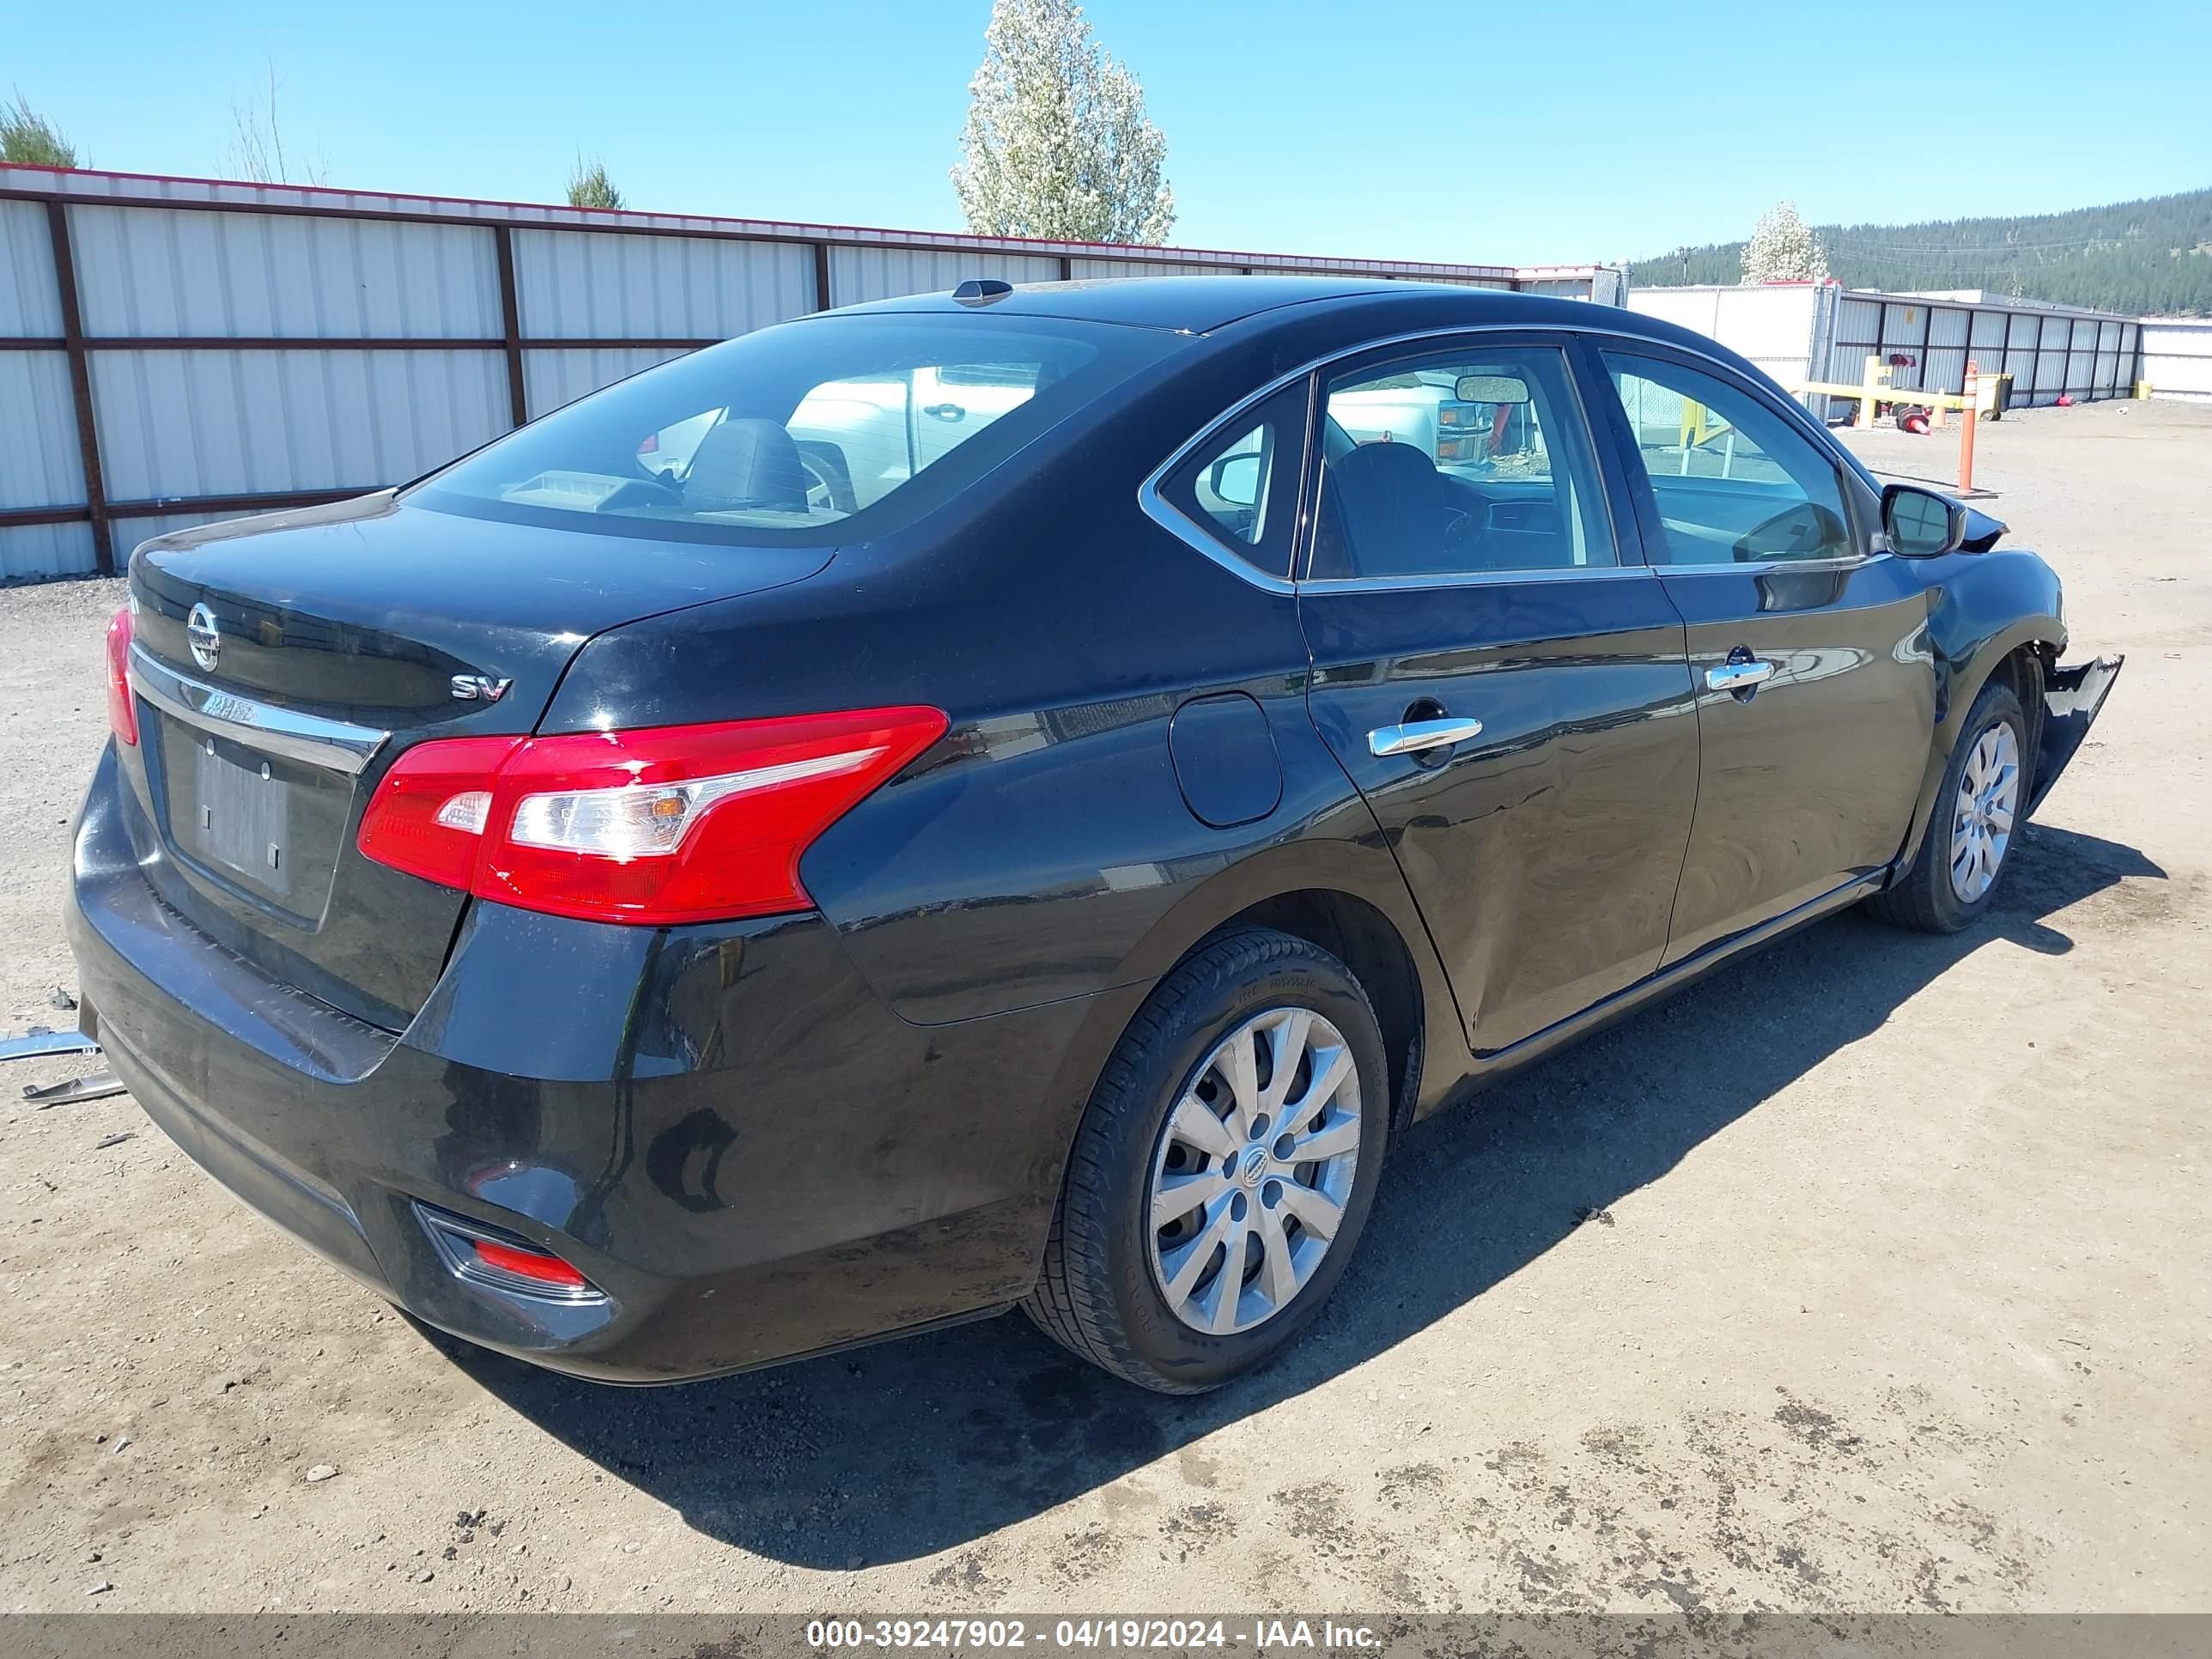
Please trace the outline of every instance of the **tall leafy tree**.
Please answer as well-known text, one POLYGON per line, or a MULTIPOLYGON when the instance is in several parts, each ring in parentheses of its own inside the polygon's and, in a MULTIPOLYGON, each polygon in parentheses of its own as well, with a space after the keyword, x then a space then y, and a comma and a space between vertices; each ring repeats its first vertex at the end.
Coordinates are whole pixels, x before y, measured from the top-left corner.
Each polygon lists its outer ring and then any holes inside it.
POLYGON ((579 154, 567 185, 567 200, 570 206, 621 210, 624 205, 624 197, 613 185, 602 161, 595 158, 589 163, 579 154))
POLYGON ((31 108, 19 88, 11 101, 0 102, 0 162, 75 168, 88 164, 78 150, 55 127, 48 118, 31 108))
POLYGON ((1140 85, 1127 68, 1103 52, 1073 0, 994 0, 982 63, 970 82, 971 106, 951 177, 971 232, 1121 244, 1158 244, 1168 237, 1175 220, 1174 195, 1163 176, 1166 140, 1147 115, 1140 85))
POLYGON ((1825 280, 1829 273, 1826 258, 1819 241, 1790 201, 1780 201, 1759 218, 1742 255, 1742 281, 1745 284, 1825 280))

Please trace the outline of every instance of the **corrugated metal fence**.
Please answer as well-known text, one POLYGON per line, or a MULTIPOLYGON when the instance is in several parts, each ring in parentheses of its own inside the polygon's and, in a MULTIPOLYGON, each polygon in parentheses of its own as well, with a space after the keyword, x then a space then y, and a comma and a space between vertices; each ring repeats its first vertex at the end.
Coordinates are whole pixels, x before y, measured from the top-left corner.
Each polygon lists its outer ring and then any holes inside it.
POLYGON ((1631 308, 1704 331, 1749 358, 1778 380, 1859 383, 1869 355, 1890 361, 1892 386, 1960 393, 1970 358, 1983 374, 2011 374, 2013 404, 2052 404, 2063 392, 2080 401, 2131 396, 2147 325, 2135 319, 2029 301, 1999 300, 1983 295, 1908 295, 1844 289, 1832 283, 1637 289, 1627 299, 1631 308))
POLYGON ((1966 364, 1972 358, 1981 374, 2010 374, 2014 404, 2045 404, 2065 394, 2080 402, 2132 396, 2142 338, 2139 319, 2028 301, 1998 301, 1983 297, 1946 304, 1944 296, 1846 293, 1838 295, 1827 379, 1857 381, 1868 355, 1909 360, 1892 369, 1893 385, 1955 393, 1962 392, 1966 364))
POLYGON ((945 289, 975 276, 1022 282, 1262 270, 1418 279, 1619 301, 1620 272, 1599 265, 1528 268, 1152 249, 517 204, 0 166, 0 577, 23 578, 110 570, 143 537, 207 520, 334 499, 410 479, 529 419, 619 378, 699 346, 834 305, 945 289))

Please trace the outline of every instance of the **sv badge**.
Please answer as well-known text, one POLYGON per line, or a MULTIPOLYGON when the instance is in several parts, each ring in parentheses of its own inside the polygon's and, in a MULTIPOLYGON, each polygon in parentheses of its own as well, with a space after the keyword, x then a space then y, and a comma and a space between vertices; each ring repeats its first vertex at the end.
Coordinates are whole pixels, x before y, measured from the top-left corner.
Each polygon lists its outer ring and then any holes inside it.
POLYGON ((449 679, 451 696, 457 700, 495 702, 503 697, 512 684, 511 678, 495 678, 479 675, 454 675, 449 679))

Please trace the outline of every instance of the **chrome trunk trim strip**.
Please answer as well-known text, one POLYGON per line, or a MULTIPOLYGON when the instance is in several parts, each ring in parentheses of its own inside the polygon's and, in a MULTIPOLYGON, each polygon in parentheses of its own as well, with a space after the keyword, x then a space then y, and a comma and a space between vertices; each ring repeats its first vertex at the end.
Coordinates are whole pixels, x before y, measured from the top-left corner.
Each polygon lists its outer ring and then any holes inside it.
POLYGON ((363 770, 390 737, 388 732, 297 712, 231 692, 179 672, 157 660, 140 644, 131 645, 128 676, 134 691, 150 703, 193 727, 264 752, 353 776, 363 770))

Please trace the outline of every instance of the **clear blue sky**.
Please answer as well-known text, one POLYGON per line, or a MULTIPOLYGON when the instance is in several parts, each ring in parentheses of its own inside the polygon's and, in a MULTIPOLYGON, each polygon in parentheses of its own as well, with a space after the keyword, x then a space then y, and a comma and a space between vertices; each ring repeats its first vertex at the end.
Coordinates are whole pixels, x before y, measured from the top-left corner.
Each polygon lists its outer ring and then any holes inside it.
MULTIPOLYGON (((1523 263, 1615 258, 1742 235, 1763 208, 1786 194, 1816 223, 2062 209, 2212 185, 2212 6, 2168 0, 2087 5, 2026 0, 1978 5, 1571 0, 1093 0, 1085 11, 1103 43, 1139 74, 1169 148, 1181 244, 1286 252, 1523 263), (1957 86, 1970 100, 1942 129, 1856 112, 1852 93, 1864 85, 1907 96, 1957 86)), ((948 179, 989 0, 497 6, 394 0, 372 6, 107 0, 88 9, 0 0, 0 93, 16 87, 106 167, 197 175, 222 172, 234 100, 254 96, 274 59, 288 143, 326 156, 333 185, 465 196, 557 200, 577 149, 599 155, 634 207, 921 228, 958 228, 948 179)))

